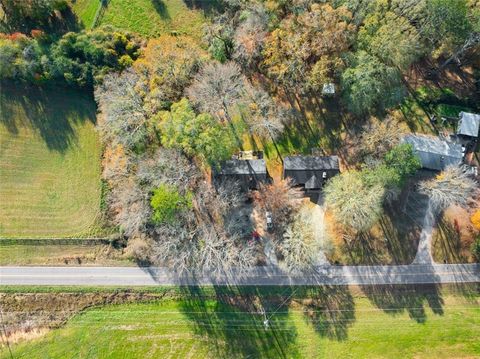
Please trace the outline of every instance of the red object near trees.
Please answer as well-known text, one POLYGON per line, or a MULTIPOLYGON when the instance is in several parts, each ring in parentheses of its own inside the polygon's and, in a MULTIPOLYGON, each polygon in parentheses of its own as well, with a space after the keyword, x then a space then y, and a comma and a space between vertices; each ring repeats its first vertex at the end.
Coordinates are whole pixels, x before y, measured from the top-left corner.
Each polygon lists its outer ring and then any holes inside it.
POLYGON ((459 233, 460 235, 460 227, 458 222, 457 219, 454 219, 454 227, 458 235, 459 233))

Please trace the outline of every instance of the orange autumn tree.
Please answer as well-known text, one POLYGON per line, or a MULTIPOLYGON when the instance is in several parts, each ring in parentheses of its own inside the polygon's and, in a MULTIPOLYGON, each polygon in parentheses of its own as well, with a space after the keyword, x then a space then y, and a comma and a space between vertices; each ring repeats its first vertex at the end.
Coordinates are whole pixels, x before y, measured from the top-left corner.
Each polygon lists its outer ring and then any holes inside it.
POLYGON ((474 227, 478 230, 480 230, 480 209, 477 209, 475 213, 472 215, 470 219, 474 227))
POLYGON ((343 67, 342 55, 349 50, 353 37, 354 25, 350 23, 352 15, 346 8, 342 6, 335 8, 328 4, 312 4, 309 10, 298 15, 292 15, 282 20, 279 27, 273 31, 267 39, 263 53, 264 57, 263 65, 269 77, 285 86, 289 86, 301 91, 310 90, 318 91, 324 83, 334 81, 338 71, 343 67))
POLYGON ((145 98, 145 106, 148 112, 153 114, 161 110, 167 110, 171 103, 181 99, 185 87, 189 85, 193 76, 197 73, 201 65, 208 57, 206 52, 198 46, 194 40, 185 36, 174 36, 164 35, 158 38, 150 40, 143 52, 142 57, 137 60, 134 65, 136 72, 143 75, 149 91, 145 98))

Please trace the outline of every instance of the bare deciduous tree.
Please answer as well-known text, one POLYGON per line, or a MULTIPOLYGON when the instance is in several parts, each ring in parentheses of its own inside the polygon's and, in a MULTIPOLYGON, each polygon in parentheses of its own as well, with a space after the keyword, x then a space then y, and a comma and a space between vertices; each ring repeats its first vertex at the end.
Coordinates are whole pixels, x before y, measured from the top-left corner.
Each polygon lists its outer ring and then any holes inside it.
POLYGON ((143 105, 143 98, 141 92, 146 89, 138 88, 143 86, 139 76, 134 70, 130 68, 121 73, 112 73, 106 76, 102 84, 95 89, 95 97, 102 115, 98 124, 98 127, 105 143, 111 142, 121 144, 127 149, 131 149, 142 144, 145 140, 147 135, 146 122, 147 118, 143 105))
POLYGON ((287 227, 281 247, 281 250, 284 257, 284 263, 288 270, 293 272, 298 271, 308 271, 315 265, 319 255, 320 250, 323 248, 324 234, 319 232, 314 224, 314 219, 310 210, 304 207, 298 212, 290 226, 287 227))
POLYGON ((108 199, 109 207, 113 214, 113 218, 115 223, 120 226, 125 235, 129 237, 137 235, 143 231, 147 222, 150 217, 150 208, 147 201, 146 195, 137 185, 132 178, 121 181, 119 181, 109 194, 108 199))
POLYGON ((261 59, 261 53, 265 39, 267 35, 268 21, 268 15, 263 5, 257 4, 248 10, 248 14, 245 20, 237 28, 234 35, 234 48, 233 59, 245 69, 252 69, 261 59))
POLYGON ((173 267, 178 271, 187 273, 201 270, 205 270, 213 274, 227 271, 234 267, 241 272, 255 263, 256 259, 255 249, 247 245, 245 239, 245 233, 242 226, 237 227, 229 225, 229 218, 240 201, 237 187, 233 185, 220 185, 216 189, 207 183, 198 181, 197 190, 194 202, 195 211, 184 213, 176 224, 157 225, 154 229, 155 244, 152 249, 153 253, 152 257, 155 263, 173 267))
POLYGON ((233 62, 229 62, 224 64, 216 63, 206 65, 195 77, 193 84, 186 91, 189 99, 202 111, 209 113, 223 120, 231 121, 231 117, 229 112, 230 108, 242 99, 245 90, 246 78, 242 74, 238 65, 233 62))
POLYGON ((173 149, 160 148, 151 156, 148 155, 139 160, 137 172, 137 177, 140 184, 150 189, 158 187, 162 184, 174 185, 180 189, 184 190, 188 187, 189 183, 194 182, 198 175, 193 165, 188 160, 179 150, 173 149))
POLYGON ((187 225, 177 223, 176 225, 163 225, 155 228, 155 241, 151 248, 152 253, 151 258, 153 263, 171 267, 175 269, 178 273, 187 273, 196 269, 196 265, 195 261, 197 248, 195 237, 197 230, 191 229, 187 225))
POLYGON ((452 205, 466 206, 469 200, 473 199, 478 192, 478 184, 467 172, 465 167, 461 166, 449 166, 433 179, 420 183, 420 191, 429 196, 432 206, 439 212, 452 205))
POLYGON ((388 151, 398 144, 404 132, 404 130, 397 119, 392 116, 390 116, 382 121, 372 117, 368 124, 363 127, 361 136, 358 144, 359 156, 363 158, 370 157, 376 159, 382 159, 388 151))
POLYGON ((284 129, 283 121, 289 118, 290 114, 286 108, 280 104, 275 102, 267 92, 262 89, 251 86, 248 86, 248 96, 251 102, 249 106, 250 114, 248 120, 250 128, 261 137, 269 137, 273 142, 284 129))
POLYGON ((105 180, 112 186, 117 182, 122 180, 129 176, 131 172, 132 161, 130 157, 126 154, 124 149, 122 145, 110 143, 106 145, 103 155, 103 159, 102 163, 103 171, 102 175, 105 180))
POLYGON ((155 262, 173 267, 177 272, 184 273, 190 273, 198 271, 205 271, 215 274, 226 272, 234 268, 238 271, 242 272, 254 265, 256 260, 256 253, 254 248, 242 243, 241 239, 236 236, 230 236, 223 232, 219 233, 211 226, 202 226, 194 230, 189 230, 184 226, 163 226, 157 230, 158 239, 153 247, 153 257, 155 262))
POLYGON ((151 239, 144 235, 140 235, 128 239, 128 243, 126 248, 126 252, 127 256, 143 263, 147 263, 151 261, 151 255, 153 243, 151 239))

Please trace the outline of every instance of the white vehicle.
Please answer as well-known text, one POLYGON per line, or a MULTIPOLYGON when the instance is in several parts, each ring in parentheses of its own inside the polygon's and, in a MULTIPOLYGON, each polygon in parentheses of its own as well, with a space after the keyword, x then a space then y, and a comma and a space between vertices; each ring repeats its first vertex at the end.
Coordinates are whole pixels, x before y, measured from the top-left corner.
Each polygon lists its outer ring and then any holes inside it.
POLYGON ((265 212, 266 220, 267 231, 273 229, 273 221, 271 212, 267 212, 269 211, 265 212))

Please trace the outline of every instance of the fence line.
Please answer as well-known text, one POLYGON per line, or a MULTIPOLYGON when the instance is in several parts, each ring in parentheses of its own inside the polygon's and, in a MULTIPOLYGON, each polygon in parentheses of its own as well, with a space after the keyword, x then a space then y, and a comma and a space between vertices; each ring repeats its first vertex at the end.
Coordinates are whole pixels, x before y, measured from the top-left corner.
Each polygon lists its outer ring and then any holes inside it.
POLYGON ((0 238, 0 246, 19 245, 83 245, 87 246, 100 245, 106 245, 115 243, 119 239, 118 238, 84 238, 86 239, 78 238, 41 238, 37 239, 29 238, 0 238))

